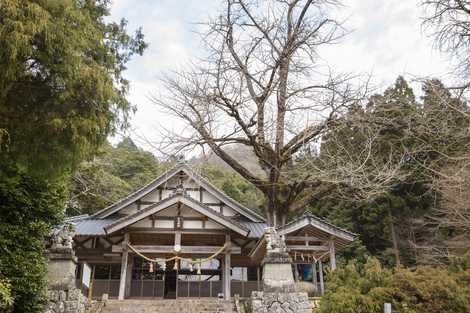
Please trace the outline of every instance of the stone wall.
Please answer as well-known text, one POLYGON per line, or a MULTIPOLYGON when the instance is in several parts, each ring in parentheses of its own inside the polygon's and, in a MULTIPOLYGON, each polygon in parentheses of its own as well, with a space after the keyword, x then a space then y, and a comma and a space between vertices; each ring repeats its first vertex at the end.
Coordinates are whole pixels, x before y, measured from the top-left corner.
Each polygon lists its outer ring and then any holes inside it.
POLYGON ((252 313, 311 313, 313 308, 312 304, 309 300, 307 293, 295 292, 290 293, 282 292, 266 292, 256 291, 252 293, 251 300, 251 305, 252 313))
POLYGON ((45 313, 84 313, 87 309, 88 305, 88 301, 82 294, 80 290, 76 288, 73 288, 68 290, 49 290, 48 293, 49 302, 45 311, 45 313))

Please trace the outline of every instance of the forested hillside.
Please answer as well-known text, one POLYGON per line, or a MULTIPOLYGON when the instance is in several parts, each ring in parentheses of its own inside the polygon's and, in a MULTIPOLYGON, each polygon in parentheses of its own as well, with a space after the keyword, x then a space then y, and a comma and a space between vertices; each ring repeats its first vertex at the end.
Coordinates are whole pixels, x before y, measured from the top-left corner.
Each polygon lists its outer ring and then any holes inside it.
MULTIPOLYGON (((91 214, 111 204, 148 183, 175 164, 174 160, 160 161, 151 153, 136 146, 130 138, 125 138, 114 147, 108 143, 103 146, 96 157, 91 161, 85 161, 81 163, 70 181, 70 193, 67 203, 67 215, 91 214)), ((195 170, 232 198, 253 209, 259 209, 262 204, 262 198, 256 188, 222 163, 212 158, 194 158, 189 161, 195 170)), ((246 162, 252 162, 252 159, 247 158, 246 162)))

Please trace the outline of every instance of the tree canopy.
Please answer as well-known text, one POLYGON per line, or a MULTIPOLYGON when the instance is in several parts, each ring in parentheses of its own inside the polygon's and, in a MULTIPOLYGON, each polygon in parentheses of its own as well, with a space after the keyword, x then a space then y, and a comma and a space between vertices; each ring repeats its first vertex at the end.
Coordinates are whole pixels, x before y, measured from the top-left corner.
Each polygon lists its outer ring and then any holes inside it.
POLYGON ((0 84, 0 128, 2 132, 2 156, 7 152, 27 166, 39 168, 42 173, 58 173, 62 167, 79 161, 94 151, 116 129, 127 125, 128 116, 134 109, 127 100, 128 82, 123 75, 128 60, 135 54, 141 54, 146 46, 140 29, 132 36, 127 33, 125 19, 118 23, 106 21, 105 17, 109 14, 109 0, 85 1, 71 0, 63 1, 41 0, 34 1, 4 0, 0 6, 0 84))
POLYGON ((127 126, 128 118, 135 108, 126 99, 129 84, 123 75, 127 63, 134 54, 142 54, 146 46, 140 29, 133 35, 128 34, 126 20, 117 23, 109 21, 109 0, 26 0, 5 0, 0 2, 0 221, 0 306, 3 311, 40 313, 45 302, 45 243, 52 226, 61 222, 64 212, 68 176, 83 159, 90 158, 111 133, 127 126))

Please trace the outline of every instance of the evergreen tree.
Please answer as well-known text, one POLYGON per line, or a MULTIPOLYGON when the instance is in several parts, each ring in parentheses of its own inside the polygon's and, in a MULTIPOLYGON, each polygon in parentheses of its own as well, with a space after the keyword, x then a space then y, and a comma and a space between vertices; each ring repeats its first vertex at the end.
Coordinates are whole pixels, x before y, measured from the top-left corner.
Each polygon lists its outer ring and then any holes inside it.
POLYGON ((138 148, 130 138, 126 138, 114 147, 108 143, 103 146, 96 157, 91 161, 85 161, 81 163, 71 179, 70 186, 70 195, 67 204, 67 210, 69 215, 85 214, 91 214, 109 205, 126 196, 133 191, 142 187, 163 172, 168 166, 168 164, 161 164, 153 154, 138 148))
MULTIPOLYGON (((349 113, 351 119, 360 120, 360 123, 353 123, 350 128, 344 128, 340 132, 328 133, 322 143, 321 150, 342 149, 350 154, 361 153, 361 149, 367 144, 365 132, 376 126, 379 130, 372 148, 372 155, 364 166, 371 167, 389 162, 400 164, 401 171, 405 172, 404 178, 393 182, 393 188, 370 199, 359 199, 353 196, 355 187, 343 188, 337 188, 312 204, 311 210, 315 213, 360 234, 362 242, 371 255, 379 256, 382 261, 390 265, 403 263, 407 265, 416 264, 416 256, 412 246, 414 226, 412 221, 430 210, 433 198, 428 186, 428 177, 423 175, 421 167, 413 161, 419 141, 416 129, 416 120, 422 115, 421 106, 416 100, 413 91, 402 77, 398 77, 393 87, 386 89, 384 93, 372 96, 365 108, 357 107, 349 113)), ((355 257, 358 255, 349 251, 349 257, 355 257)))
POLYGON ((109 134, 127 125, 127 118, 134 108, 126 99, 129 84, 122 75, 130 58, 135 54, 141 54, 146 46, 140 29, 133 36, 127 33, 125 20, 115 23, 108 20, 110 2, 106 0, 68 0, 64 1, 46 0, 2 0, 0 4, 0 271, 0 282, 10 281, 13 300, 12 312, 40 313, 45 300, 44 284, 45 258, 44 240, 53 225, 59 223, 63 212, 67 176, 80 161, 93 155, 109 134))
POLYGON ((66 1, 44 0, 4 0, 0 6, 0 115, 3 142, 2 155, 7 152, 16 160, 25 166, 38 169, 41 174, 59 174, 72 163, 76 164, 103 143, 108 134, 120 127, 126 126, 128 117, 133 108, 125 97, 128 90, 128 82, 122 75, 128 61, 133 54, 141 54, 146 46, 140 29, 134 36, 127 35, 125 19, 118 23, 110 22, 105 18, 109 13, 109 0, 66 1))

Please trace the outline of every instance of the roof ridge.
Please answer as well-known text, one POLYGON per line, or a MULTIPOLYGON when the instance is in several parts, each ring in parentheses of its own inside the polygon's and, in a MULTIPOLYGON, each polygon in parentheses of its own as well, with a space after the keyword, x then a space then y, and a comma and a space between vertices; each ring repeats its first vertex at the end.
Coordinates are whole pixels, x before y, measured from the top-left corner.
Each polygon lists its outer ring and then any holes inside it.
POLYGON ((328 221, 327 220, 316 215, 311 212, 307 211, 305 211, 303 215, 296 219, 286 224, 287 225, 297 221, 301 219, 306 217, 315 219, 332 227, 350 234, 354 236, 355 236, 359 235, 355 233, 343 228, 336 225, 328 221))
POLYGON ((205 177, 196 173, 190 165, 184 162, 183 166, 184 166, 196 176, 200 179, 205 180, 203 181, 209 185, 209 186, 219 193, 230 202, 234 202, 231 204, 234 204, 238 206, 245 211, 247 211, 252 214, 256 216, 264 222, 265 222, 265 218, 263 216, 252 209, 245 206, 228 195, 223 192, 212 183, 205 177))
POLYGON ((197 204, 209 212, 226 221, 233 224, 249 233, 251 231, 247 227, 240 223, 212 209, 195 199, 183 193, 184 194, 175 194, 171 196, 146 207, 134 213, 115 220, 115 221, 107 225, 106 225, 105 229, 110 228, 123 222, 131 219, 138 215, 146 212, 151 210, 155 207, 179 197, 182 197, 193 203, 197 204))
POLYGON ((123 198, 122 198, 102 209, 92 215, 94 217, 99 217, 99 215, 105 212, 115 206, 117 206, 141 192, 163 178, 163 177, 168 176, 170 172, 174 171, 178 168, 182 167, 185 163, 177 163, 172 167, 162 173, 148 183, 132 192, 123 198))
POLYGON ((205 205, 201 202, 185 194, 182 195, 182 196, 192 202, 194 202, 201 206, 202 207, 208 210, 211 210, 212 213, 224 219, 233 223, 246 230, 250 230, 248 229, 238 221, 237 221, 214 210, 205 205))

